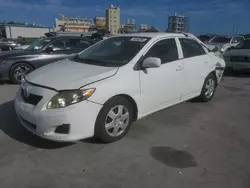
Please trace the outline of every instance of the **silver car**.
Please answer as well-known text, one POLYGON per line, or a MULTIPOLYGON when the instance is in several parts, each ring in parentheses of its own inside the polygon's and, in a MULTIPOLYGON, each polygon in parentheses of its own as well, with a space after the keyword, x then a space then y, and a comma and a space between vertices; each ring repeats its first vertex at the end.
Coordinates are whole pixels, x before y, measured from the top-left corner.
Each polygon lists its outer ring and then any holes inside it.
POLYGON ((247 39, 243 41, 235 47, 232 47, 227 50, 224 54, 224 58, 226 63, 226 69, 233 71, 250 71, 250 39, 247 39))
POLYGON ((219 51, 222 53, 223 53, 229 48, 233 46, 236 46, 244 40, 244 37, 242 36, 230 36, 232 37, 226 36, 215 36, 207 42, 205 43, 210 50, 214 50, 219 51))

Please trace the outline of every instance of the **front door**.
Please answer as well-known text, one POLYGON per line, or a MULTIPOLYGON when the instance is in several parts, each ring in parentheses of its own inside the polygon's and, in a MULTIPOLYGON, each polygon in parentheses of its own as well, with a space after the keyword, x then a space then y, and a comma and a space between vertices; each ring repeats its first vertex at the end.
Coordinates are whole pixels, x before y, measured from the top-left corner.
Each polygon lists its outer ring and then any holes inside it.
POLYGON ((172 38, 170 39, 165 39, 158 41, 152 45, 145 55, 143 59, 145 59, 148 57, 156 57, 160 58, 162 63, 160 67, 155 68, 151 68, 145 69, 140 71, 141 93, 141 104, 140 104, 142 111, 142 115, 152 112, 179 102, 181 95, 183 79, 182 74, 184 68, 182 60, 179 60, 179 56, 178 49, 176 43, 176 39, 172 38))

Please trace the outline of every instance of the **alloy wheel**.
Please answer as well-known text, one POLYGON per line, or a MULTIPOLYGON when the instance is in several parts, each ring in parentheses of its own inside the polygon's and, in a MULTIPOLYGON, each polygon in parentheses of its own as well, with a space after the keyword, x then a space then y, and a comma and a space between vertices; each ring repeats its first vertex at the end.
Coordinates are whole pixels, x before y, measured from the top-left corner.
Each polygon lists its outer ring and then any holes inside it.
POLYGON ((205 88, 205 95, 207 98, 211 98, 213 96, 215 88, 215 83, 214 79, 210 78, 209 78, 206 83, 205 88))
POLYGON ((25 75, 29 73, 31 70, 28 66, 22 65, 18 67, 14 70, 14 76, 17 81, 21 82, 25 75))
POLYGON ((107 115, 105 122, 105 129, 108 134, 113 137, 116 137, 120 135, 125 131, 128 126, 130 118, 130 115, 128 110, 125 106, 121 105, 117 105, 111 109, 107 115))

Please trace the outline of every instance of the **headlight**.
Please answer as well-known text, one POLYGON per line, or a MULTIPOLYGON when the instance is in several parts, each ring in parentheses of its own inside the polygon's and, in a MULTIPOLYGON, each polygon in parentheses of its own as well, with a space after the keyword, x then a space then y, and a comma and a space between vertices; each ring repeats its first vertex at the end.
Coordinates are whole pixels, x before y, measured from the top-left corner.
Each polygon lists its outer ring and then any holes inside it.
POLYGON ((48 103, 47 105, 47 109, 63 108, 70 105, 80 102, 87 99, 88 98, 95 92, 95 89, 93 88, 89 89, 82 89, 76 90, 64 91, 60 92, 53 97, 51 99, 48 103))

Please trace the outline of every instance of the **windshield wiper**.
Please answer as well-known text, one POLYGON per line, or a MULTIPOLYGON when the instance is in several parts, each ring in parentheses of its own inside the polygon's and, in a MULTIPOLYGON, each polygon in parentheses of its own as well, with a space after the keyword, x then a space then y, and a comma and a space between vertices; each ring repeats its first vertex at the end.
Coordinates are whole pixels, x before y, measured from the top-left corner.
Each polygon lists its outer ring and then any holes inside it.
POLYGON ((127 64, 123 62, 124 63, 118 63, 117 61, 107 60, 92 59, 86 58, 80 58, 78 54, 76 55, 70 59, 70 60, 82 63, 90 64, 95 65, 105 66, 112 67, 119 67, 120 65, 127 64))
POLYGON ((70 59, 77 62, 79 62, 89 64, 94 64, 103 66, 107 66, 107 61, 101 60, 92 59, 84 58, 84 59, 79 57, 78 53, 77 55, 70 59))

